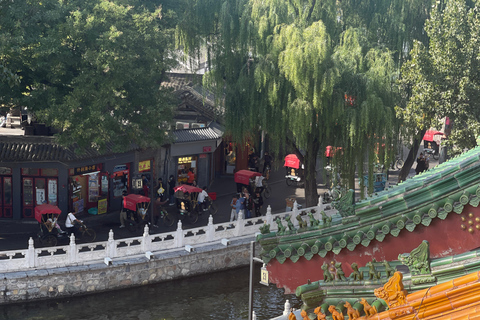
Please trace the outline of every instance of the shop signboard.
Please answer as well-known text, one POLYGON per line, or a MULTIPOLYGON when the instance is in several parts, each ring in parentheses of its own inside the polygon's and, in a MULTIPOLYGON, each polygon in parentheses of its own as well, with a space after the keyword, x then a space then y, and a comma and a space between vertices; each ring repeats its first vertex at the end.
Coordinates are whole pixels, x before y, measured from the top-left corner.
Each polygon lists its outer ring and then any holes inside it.
POLYGON ((99 170, 98 166, 94 164, 95 165, 91 165, 79 167, 74 168, 74 175, 80 175, 92 172, 99 171, 99 170))
POLYGON ((107 212, 107 198, 98 200, 98 214, 103 214, 107 212))
POLYGON ((210 152, 212 151, 212 147, 210 146, 204 146, 203 148, 203 152, 206 153, 210 152))
POLYGON ((139 164, 139 172, 143 172, 150 171, 150 160, 145 160, 147 161, 140 161, 139 164))

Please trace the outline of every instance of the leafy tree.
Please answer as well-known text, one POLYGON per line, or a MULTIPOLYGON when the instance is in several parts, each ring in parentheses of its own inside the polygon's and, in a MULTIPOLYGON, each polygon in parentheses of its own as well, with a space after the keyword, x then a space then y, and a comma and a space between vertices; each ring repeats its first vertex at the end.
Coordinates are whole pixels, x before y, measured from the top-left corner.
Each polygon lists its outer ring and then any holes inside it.
POLYGON ((212 69, 205 81, 217 89, 217 96, 224 98, 227 129, 238 139, 244 138, 260 127, 266 130, 277 150, 286 145, 294 149, 305 164, 307 207, 317 203, 316 167, 317 157, 329 145, 342 148, 335 157, 334 166, 342 172, 345 182, 353 189, 356 169, 363 176, 363 166, 367 156, 371 165, 374 158, 387 163, 392 159, 400 127, 396 120, 394 108, 398 95, 394 83, 398 75, 399 62, 403 61, 405 48, 411 47, 411 40, 420 34, 422 24, 412 18, 424 19, 427 10, 420 1, 334 1, 226 0, 222 1, 190 0, 183 21, 178 26, 177 39, 187 52, 206 45, 212 69), (382 145, 386 146, 387 153, 375 153, 382 145), (211 19, 203 19, 206 12, 210 13, 211 19))
POLYGON ((159 88, 166 71, 175 64, 172 54, 173 32, 176 17, 174 12, 150 1, 92 0, 80 1, 76 0, 68 1, 45 0, 41 2, 28 0, 24 1, 5 1, 0 4, 0 37, 2 44, 0 51, 0 62, 20 80, 17 85, 2 80, 0 84, 0 103, 26 107, 35 113, 39 119, 59 129, 59 142, 66 144, 77 143, 81 147, 92 147, 102 150, 109 141, 119 150, 123 150, 133 143, 141 147, 161 145, 165 135, 162 126, 171 119, 173 103, 169 91, 159 88))
POLYGON ((409 61, 404 64, 402 71, 401 85, 405 93, 405 107, 398 110, 405 121, 405 127, 413 133, 420 140, 427 129, 440 126, 439 120, 447 116, 453 121, 454 129, 447 142, 451 146, 455 145, 460 150, 464 148, 471 148, 476 145, 475 139, 480 133, 480 85, 479 56, 480 17, 478 10, 480 1, 449 0, 437 3, 426 23, 425 29, 429 39, 429 47, 419 43, 415 43, 409 61))

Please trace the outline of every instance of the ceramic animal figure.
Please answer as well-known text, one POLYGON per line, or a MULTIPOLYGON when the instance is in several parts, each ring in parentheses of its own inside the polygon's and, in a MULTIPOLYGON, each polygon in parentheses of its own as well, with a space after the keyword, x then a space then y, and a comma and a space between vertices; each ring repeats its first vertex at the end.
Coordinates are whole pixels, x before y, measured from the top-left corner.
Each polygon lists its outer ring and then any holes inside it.
POLYGON ((333 277, 329 270, 329 266, 325 261, 321 267, 321 268, 323 271, 324 278, 324 282, 328 282, 333 281, 333 277))
POLYGON ((360 314, 358 310, 354 309, 348 301, 346 303, 345 301, 344 307, 348 308, 347 309, 347 314, 349 318, 349 320, 354 320, 360 317, 360 314))
POLYGON ((376 280, 380 279, 380 272, 376 272, 375 267, 372 261, 368 262, 366 265, 368 268, 369 266, 369 279, 372 280, 376 280))
POLYGON ((307 224, 308 226, 307 222, 302 219, 300 215, 297 215, 296 218, 299 224, 299 228, 302 229, 307 228, 307 224))
POLYGON ((347 281, 344 271, 342 269, 342 263, 340 262, 338 262, 334 264, 336 269, 337 278, 342 281, 347 281))
POLYGON ((391 267, 388 261, 384 260, 383 263, 383 264, 385 267, 385 269, 386 277, 389 278, 394 274, 395 270, 395 269, 391 267))
POLYGON ((324 225, 330 225, 331 221, 332 221, 332 217, 327 216, 324 211, 321 211, 322 218, 323 224, 324 225))
POLYGON ((290 216, 286 216, 285 219, 287 222, 288 227, 290 231, 294 231, 295 229, 294 225, 291 221, 290 219, 292 218, 290 216))
POLYGON ((343 314, 338 312, 336 309, 334 305, 330 305, 328 309, 330 311, 333 320, 344 320, 344 318, 343 314))
POLYGON ((360 302, 363 305, 365 314, 367 316, 369 316, 373 315, 377 313, 375 306, 371 306, 363 297, 360 302))
POLYGON ((321 222, 313 217, 313 213, 311 212, 307 213, 308 217, 309 215, 310 225, 311 227, 315 227, 319 225, 320 223, 321 222))
POLYGON ((288 320, 297 320, 297 319, 294 313, 293 312, 292 310, 291 313, 289 315, 288 320))
POLYGON ((318 307, 314 309, 314 312, 317 316, 317 320, 326 320, 326 315, 321 311, 321 307, 318 307))
POLYGON ((353 278, 354 281, 359 281, 363 280, 363 275, 359 272, 358 267, 359 266, 355 263, 353 263, 352 262, 351 267, 353 270, 354 271, 350 274, 349 278, 353 278))
POLYGON ((302 310, 300 314, 302 318, 302 320, 310 320, 310 318, 308 316, 307 312, 304 310, 302 310))
POLYGON ((282 233, 284 233, 286 229, 283 225, 280 218, 278 216, 277 219, 274 221, 277 223, 278 229, 278 233, 284 234, 282 233))

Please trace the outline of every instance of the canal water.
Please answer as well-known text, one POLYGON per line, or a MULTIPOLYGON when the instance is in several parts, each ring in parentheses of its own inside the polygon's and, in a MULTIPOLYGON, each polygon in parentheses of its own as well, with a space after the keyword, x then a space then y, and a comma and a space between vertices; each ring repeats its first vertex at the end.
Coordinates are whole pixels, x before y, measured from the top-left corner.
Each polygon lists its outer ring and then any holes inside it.
MULTIPOLYGON (((24 303, 5 306, 0 306, 0 319, 11 320, 128 320, 172 320, 176 319, 219 320, 231 319, 233 320, 248 319, 249 266, 241 268, 173 281, 116 291, 76 297, 65 299, 53 299, 45 301, 24 303)), ((254 303, 253 308, 259 320, 264 320, 282 315, 286 299, 290 300, 291 306, 298 309, 301 305, 301 301, 294 295, 285 295, 283 289, 278 289, 275 285, 265 286, 260 283, 260 266, 256 264, 254 272, 254 303)))

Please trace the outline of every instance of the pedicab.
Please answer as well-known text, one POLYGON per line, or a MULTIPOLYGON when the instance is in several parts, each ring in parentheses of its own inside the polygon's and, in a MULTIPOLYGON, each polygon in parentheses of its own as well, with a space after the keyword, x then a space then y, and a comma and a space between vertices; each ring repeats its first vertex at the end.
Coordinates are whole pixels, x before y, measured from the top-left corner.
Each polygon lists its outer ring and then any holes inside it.
POLYGON ((237 186, 237 193, 242 193, 242 188, 246 187, 248 191, 252 196, 258 189, 264 198, 267 199, 271 196, 271 191, 266 180, 261 173, 253 171, 247 170, 238 170, 234 175, 234 180, 237 186))
POLYGON ((38 221, 40 229, 39 233, 37 235, 39 243, 43 246, 56 246, 59 238, 67 238, 67 235, 59 230, 57 226, 58 219, 62 211, 56 206, 49 204, 43 204, 35 207, 35 219, 38 221))
POLYGON ((182 184, 174 188, 176 201, 176 205, 178 210, 179 215, 179 219, 183 221, 183 220, 187 219, 189 223, 193 224, 197 222, 200 214, 206 212, 214 216, 218 210, 217 206, 213 201, 216 197, 216 193, 208 193, 208 195, 205 199, 203 205, 203 209, 201 209, 198 200, 198 196, 202 191, 202 189, 194 186, 182 184))
POLYGON ((148 210, 151 200, 150 198, 139 194, 129 194, 124 197, 123 202, 123 206, 126 211, 127 215, 126 226, 129 231, 134 232, 138 230, 143 230, 145 226, 150 223, 149 219, 148 210))
POLYGON ((285 161, 284 166, 286 169, 286 177, 285 175, 286 183, 289 187, 293 184, 297 185, 304 181, 304 165, 300 163, 300 161, 296 155, 294 154, 290 154, 285 157, 285 161))

